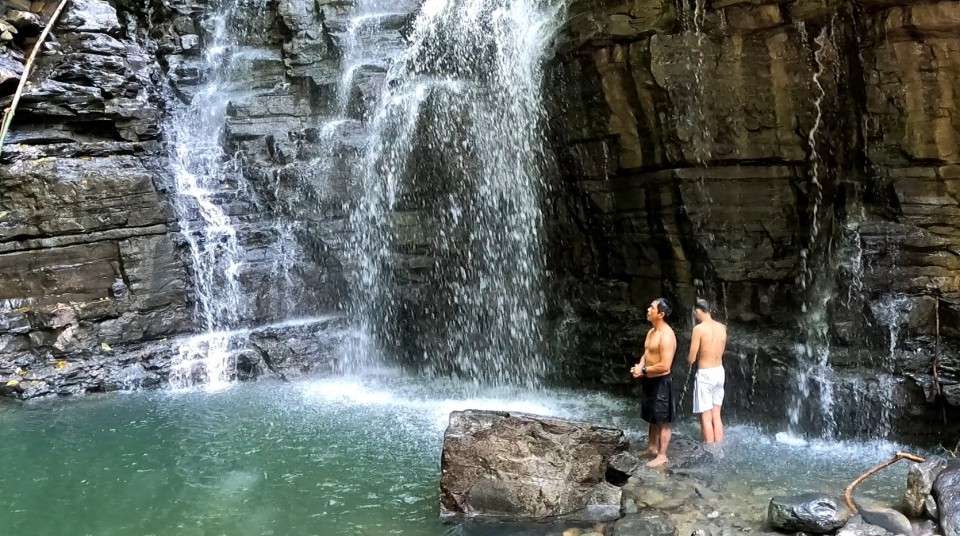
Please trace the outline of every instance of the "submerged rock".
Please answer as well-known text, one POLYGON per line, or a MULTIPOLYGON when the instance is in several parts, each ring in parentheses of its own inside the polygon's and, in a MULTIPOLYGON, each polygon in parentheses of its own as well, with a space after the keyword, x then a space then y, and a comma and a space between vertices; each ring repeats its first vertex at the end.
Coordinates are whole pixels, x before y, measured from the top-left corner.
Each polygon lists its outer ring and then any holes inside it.
POLYGON ((834 498, 823 494, 810 493, 799 495, 775 498, 771 500, 768 509, 768 521, 771 526, 777 529, 818 533, 825 533, 842 527, 851 516, 851 512, 834 498))
POLYGON ((904 514, 885 505, 880 504, 867 501, 856 500, 855 503, 862 519, 867 523, 880 527, 893 534, 903 534, 908 536, 912 534, 912 527, 910 521, 904 514))
POLYGON ((614 428, 518 413, 468 410, 453 412, 444 439, 441 466, 441 517, 539 518, 562 516, 572 519, 606 520, 619 518, 622 492, 604 480, 610 458, 627 450, 627 444, 622 431, 614 428))
POLYGON ((618 521, 613 525, 612 536, 678 536, 679 532, 676 526, 671 522, 667 516, 655 510, 645 510, 634 516, 627 517, 618 521))
POLYGON ((859 515, 856 515, 851 517, 847 523, 837 532, 836 536, 893 536, 885 528, 868 523, 859 515))

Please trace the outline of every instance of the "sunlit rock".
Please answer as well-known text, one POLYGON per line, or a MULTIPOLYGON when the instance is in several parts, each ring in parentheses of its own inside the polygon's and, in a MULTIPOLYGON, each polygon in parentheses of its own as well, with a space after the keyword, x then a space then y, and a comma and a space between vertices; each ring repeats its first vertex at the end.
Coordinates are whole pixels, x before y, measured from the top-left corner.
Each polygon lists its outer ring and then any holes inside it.
POLYGON ((916 464, 911 464, 908 470, 907 485, 904 501, 906 512, 909 516, 917 518, 921 517, 925 514, 927 499, 931 494, 934 483, 939 475, 947 466, 947 460, 939 456, 929 456, 924 463, 916 464))

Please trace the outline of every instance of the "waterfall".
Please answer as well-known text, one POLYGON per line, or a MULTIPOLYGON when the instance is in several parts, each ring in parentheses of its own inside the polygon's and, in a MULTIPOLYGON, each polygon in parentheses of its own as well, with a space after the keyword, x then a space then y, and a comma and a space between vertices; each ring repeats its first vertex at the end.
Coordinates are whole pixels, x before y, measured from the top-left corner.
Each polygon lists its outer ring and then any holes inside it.
POLYGON ((353 240, 352 317, 376 345, 363 349, 362 361, 387 349, 404 347, 411 316, 433 326, 437 333, 416 333, 419 366, 433 374, 452 374, 479 382, 537 384, 549 369, 541 345, 545 335, 542 318, 546 308, 541 205, 546 187, 542 177, 547 154, 543 130, 546 115, 541 101, 542 65, 557 23, 558 8, 533 0, 426 0, 413 25, 409 47, 393 62, 369 124, 370 136, 353 174, 358 196, 349 209, 353 240), (399 268, 404 260, 421 264, 429 285, 404 280, 399 268), (411 234, 422 239, 410 244, 411 234))
MULTIPOLYGON (((810 232, 807 245, 801 250, 799 279, 803 300, 800 326, 804 341, 796 346, 796 364, 793 371, 793 395, 788 411, 790 433, 797 435, 803 427, 813 425, 824 437, 834 437, 837 427, 834 411, 834 383, 833 370, 830 363, 829 304, 833 297, 833 289, 821 266, 814 264, 813 258, 823 265, 828 248, 820 243, 820 211, 823 200, 822 164, 818 149, 818 133, 823 122, 823 102, 826 96, 823 80, 827 73, 826 55, 829 47, 828 26, 824 25, 814 41, 814 57, 817 68, 811 80, 815 90, 813 123, 807 133, 810 168, 810 232)), ((806 29, 801 23, 800 34, 805 43, 806 29)))
POLYGON ((251 305, 240 283, 245 255, 230 209, 251 201, 237 158, 225 152, 222 142, 228 103, 237 96, 237 88, 231 86, 237 66, 233 58, 244 31, 242 10, 251 7, 235 0, 230 4, 210 12, 204 21, 209 40, 204 50, 203 63, 207 69, 203 85, 183 104, 175 96, 169 99, 174 108, 165 127, 170 144, 170 156, 174 177, 174 204, 182 236, 189 248, 196 297, 195 316, 199 334, 180 343, 177 357, 172 365, 171 385, 177 389, 204 383, 215 387, 225 384, 231 377, 229 358, 233 350, 244 342, 246 331, 237 329, 246 319, 251 305))
POLYGON ((874 302, 873 314, 875 318, 879 320, 888 333, 888 354, 880 356, 876 365, 877 371, 877 381, 876 402, 874 407, 879 408, 874 432, 877 437, 888 437, 892 431, 892 422, 896 382, 895 378, 896 368, 897 347, 899 343, 900 329, 904 319, 910 311, 913 303, 908 297, 899 295, 891 295, 874 302))
POLYGON ((692 140, 695 158, 698 165, 703 166, 711 155, 710 144, 713 142, 706 114, 703 89, 705 81, 705 60, 704 43, 707 11, 706 0, 693 0, 692 23, 692 28, 695 38, 694 48, 696 55, 696 63, 694 67, 694 81, 696 86, 694 94, 693 113, 689 116, 695 118, 696 122, 693 129, 694 136, 692 140))

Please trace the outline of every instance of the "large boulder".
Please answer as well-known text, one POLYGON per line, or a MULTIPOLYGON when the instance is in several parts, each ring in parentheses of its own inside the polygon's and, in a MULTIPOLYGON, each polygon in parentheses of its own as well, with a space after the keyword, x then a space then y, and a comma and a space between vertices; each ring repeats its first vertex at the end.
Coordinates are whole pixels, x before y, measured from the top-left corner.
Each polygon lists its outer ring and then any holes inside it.
POLYGON ((940 473, 935 482, 932 489, 932 494, 936 501, 942 533, 946 536, 960 536, 960 468, 951 465, 952 466, 940 473))
POLYGON ((843 526, 851 516, 851 511, 833 497, 827 495, 814 493, 809 493, 792 496, 772 498, 768 508, 768 522, 773 528, 790 531, 802 531, 816 533, 826 533, 837 529, 843 526))
POLYGON ((441 465, 441 517, 540 518, 563 515, 570 519, 608 520, 619 517, 621 490, 604 480, 610 460, 615 455, 627 450, 628 444, 621 430, 590 424, 518 413, 467 410, 452 413, 444 438, 441 465))

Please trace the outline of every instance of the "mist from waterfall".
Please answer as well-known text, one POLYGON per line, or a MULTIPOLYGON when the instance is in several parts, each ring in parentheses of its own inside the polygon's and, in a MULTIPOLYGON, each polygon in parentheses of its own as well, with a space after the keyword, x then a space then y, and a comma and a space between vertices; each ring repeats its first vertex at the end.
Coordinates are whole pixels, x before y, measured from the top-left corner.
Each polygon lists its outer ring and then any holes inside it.
POLYGON ((352 317, 375 344, 365 350, 365 356, 404 345, 401 323, 409 323, 410 316, 426 316, 440 332, 416 341, 420 368, 431 374, 455 376, 483 383, 537 385, 547 372, 549 362, 543 354, 545 295, 542 204, 546 187, 543 175, 547 154, 542 96, 543 62, 558 21, 558 8, 535 0, 426 0, 413 26, 409 46, 392 66, 370 123, 371 138, 356 166, 354 179, 361 195, 351 208, 354 264, 352 317), (435 260, 423 268, 429 283, 417 285, 398 280, 397 267, 404 259, 403 235, 415 232, 423 235, 435 260), (431 293, 437 306, 429 310, 409 311, 402 293, 431 293))

